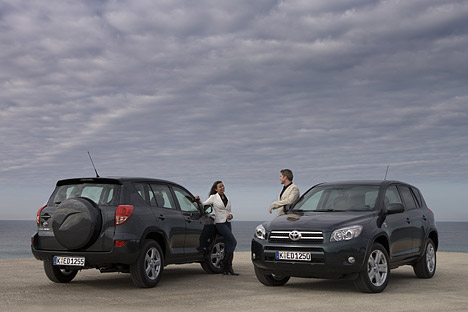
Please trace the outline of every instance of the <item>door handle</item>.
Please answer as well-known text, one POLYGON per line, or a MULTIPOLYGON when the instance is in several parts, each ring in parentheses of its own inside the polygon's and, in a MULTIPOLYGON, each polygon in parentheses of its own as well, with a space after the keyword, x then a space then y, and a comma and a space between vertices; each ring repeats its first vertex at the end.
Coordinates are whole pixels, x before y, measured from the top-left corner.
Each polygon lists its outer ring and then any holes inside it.
POLYGON ((409 225, 411 222, 410 218, 407 218, 406 221, 409 225))
POLYGON ((424 215, 423 214, 422 219, 425 221, 427 221, 427 217, 424 215))
POLYGON ((163 220, 167 219, 166 218, 164 215, 160 214, 158 217, 158 219, 163 220))
POLYGON ((186 222, 189 223, 193 222, 192 221, 191 217, 192 217, 193 214, 190 212, 185 212, 184 214, 186 222))

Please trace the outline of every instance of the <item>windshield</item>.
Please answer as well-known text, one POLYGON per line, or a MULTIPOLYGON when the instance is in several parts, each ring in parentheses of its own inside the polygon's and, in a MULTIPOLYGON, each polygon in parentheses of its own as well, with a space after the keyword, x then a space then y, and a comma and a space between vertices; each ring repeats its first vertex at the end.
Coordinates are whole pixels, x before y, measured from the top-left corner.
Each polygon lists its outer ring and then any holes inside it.
POLYGON ((81 183, 81 184, 62 185, 58 187, 54 195, 53 201, 56 205, 67 199, 77 197, 84 197, 88 198, 92 200, 99 205, 112 205, 116 199, 116 196, 118 185, 112 184, 81 183))
POLYGON ((379 186, 372 186, 360 185, 346 186, 336 185, 334 186, 326 186, 314 188, 307 192, 294 207, 292 211, 369 211, 374 209, 379 189, 379 186))

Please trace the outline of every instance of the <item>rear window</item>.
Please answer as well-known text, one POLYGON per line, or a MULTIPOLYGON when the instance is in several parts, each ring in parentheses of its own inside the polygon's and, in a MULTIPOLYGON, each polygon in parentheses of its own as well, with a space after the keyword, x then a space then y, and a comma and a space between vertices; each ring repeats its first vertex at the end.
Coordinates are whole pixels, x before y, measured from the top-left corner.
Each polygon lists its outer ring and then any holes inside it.
POLYGON ((58 204, 67 199, 71 198, 80 197, 84 197, 92 200, 99 205, 112 205, 116 204, 117 200, 117 193, 119 185, 111 184, 102 184, 84 183, 79 184, 75 184, 65 185, 58 186, 54 194, 53 199, 54 204, 58 204))

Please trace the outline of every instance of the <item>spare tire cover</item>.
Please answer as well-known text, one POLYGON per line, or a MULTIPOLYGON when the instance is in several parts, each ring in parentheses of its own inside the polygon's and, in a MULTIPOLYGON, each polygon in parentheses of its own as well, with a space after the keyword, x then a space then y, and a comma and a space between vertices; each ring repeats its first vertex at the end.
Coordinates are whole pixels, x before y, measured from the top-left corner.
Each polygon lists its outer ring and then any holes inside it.
POLYGON ((59 204, 53 216, 52 228, 56 239, 60 244, 68 249, 73 250, 79 249, 90 246, 96 240, 100 233, 102 220, 100 210, 95 202, 87 198, 81 197, 67 199, 59 204))

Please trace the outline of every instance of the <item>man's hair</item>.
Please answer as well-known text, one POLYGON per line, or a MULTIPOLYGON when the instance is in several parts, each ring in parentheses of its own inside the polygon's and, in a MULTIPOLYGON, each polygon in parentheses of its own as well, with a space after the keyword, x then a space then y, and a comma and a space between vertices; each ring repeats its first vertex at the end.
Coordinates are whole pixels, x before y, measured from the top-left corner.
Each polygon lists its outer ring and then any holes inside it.
POLYGON ((293 174, 291 170, 289 169, 283 169, 280 171, 282 175, 288 178, 288 180, 293 181, 293 174))

